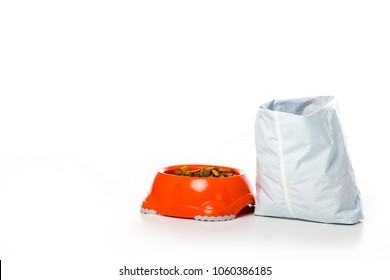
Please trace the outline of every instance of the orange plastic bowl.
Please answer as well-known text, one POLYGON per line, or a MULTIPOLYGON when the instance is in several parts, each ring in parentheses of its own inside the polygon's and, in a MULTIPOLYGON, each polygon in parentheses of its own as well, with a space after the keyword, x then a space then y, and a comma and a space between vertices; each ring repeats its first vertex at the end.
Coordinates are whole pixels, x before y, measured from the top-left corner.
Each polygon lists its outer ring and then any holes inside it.
MULTIPOLYGON (((247 206, 255 203, 249 182, 243 171, 235 168, 220 166, 224 169, 233 169, 236 175, 235 176, 219 178, 207 177, 191 177, 174 175, 174 171, 179 169, 185 165, 168 166, 160 170, 157 174, 147 196, 144 200, 141 207, 141 212, 145 214, 156 214, 175 217, 190 218, 203 221, 222 221, 234 219, 241 210, 247 206)), ((212 167, 215 165, 186 164, 190 170, 212 167)))

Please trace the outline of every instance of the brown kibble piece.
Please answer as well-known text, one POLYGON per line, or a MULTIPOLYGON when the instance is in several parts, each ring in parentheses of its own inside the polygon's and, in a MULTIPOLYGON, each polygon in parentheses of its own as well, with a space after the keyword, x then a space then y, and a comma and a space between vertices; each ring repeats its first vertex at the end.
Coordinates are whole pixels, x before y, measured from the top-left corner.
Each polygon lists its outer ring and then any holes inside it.
POLYGON ((180 170, 175 170, 174 173, 176 175, 180 175, 178 176, 182 175, 183 172, 180 170))
POLYGON ((209 169, 202 169, 200 172, 201 177, 207 177, 211 174, 211 170, 209 169))

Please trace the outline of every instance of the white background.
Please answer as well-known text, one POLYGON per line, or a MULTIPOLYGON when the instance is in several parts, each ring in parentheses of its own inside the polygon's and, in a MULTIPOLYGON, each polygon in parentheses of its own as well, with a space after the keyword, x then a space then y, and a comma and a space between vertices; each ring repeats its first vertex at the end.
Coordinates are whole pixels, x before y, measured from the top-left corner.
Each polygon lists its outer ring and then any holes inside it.
MULTIPOLYGON (((388 104, 385 99, 390 90, 390 6, 384 1, 79 1, 1 1, 0 8, 0 255, 3 279, 131 279, 117 274, 121 267, 171 267, 175 265, 208 269, 218 265, 273 266, 273 279, 317 279, 389 276, 390 236, 388 104), (209 223, 140 214, 139 209, 157 170, 164 166, 185 163, 205 163, 237 167, 246 170, 253 187, 255 182, 254 118, 258 105, 276 98, 289 98, 315 95, 336 95, 364 205, 365 221, 353 226, 339 226, 247 215, 229 222, 209 223)), ((217 279, 209 275, 201 277, 175 277, 179 279, 217 279)))

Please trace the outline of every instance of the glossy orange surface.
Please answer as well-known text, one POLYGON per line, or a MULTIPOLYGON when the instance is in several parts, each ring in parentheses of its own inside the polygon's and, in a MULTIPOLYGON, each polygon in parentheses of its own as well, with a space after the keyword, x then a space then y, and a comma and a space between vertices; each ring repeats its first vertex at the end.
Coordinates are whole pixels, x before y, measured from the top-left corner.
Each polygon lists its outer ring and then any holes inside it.
MULTIPOLYGON (((179 169, 184 165, 168 166, 160 170, 157 174, 151 187, 150 191, 142 204, 142 209, 154 210, 156 214, 178 217, 189 218, 194 218, 197 216, 215 217, 237 215, 245 206, 255 204, 249 181, 243 171, 235 168, 220 166, 224 169, 233 169, 236 175, 231 177, 216 178, 210 177, 194 177, 178 176, 173 174, 175 170, 179 169)), ((190 164, 186 164, 190 170, 213 167, 213 165, 190 164)))

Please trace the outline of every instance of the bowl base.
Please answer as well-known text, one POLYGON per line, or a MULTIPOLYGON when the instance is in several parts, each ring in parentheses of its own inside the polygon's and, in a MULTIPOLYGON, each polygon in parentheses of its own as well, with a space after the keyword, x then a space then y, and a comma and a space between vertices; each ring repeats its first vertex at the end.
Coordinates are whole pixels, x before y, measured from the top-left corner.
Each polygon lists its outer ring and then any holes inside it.
MULTIPOLYGON (((235 215, 231 214, 232 215, 218 216, 204 216, 198 215, 193 218, 198 221, 215 222, 226 221, 235 219, 236 217, 235 215)), ((148 209, 141 207, 140 210, 141 213, 144 214, 157 215, 157 211, 152 209, 148 209)))
POLYGON ((140 212, 144 214, 149 214, 156 215, 157 213, 157 211, 156 210, 143 208, 141 206, 140 212))
POLYGON ((194 217, 194 219, 200 221, 215 222, 226 221, 235 219, 236 216, 232 214, 233 215, 217 216, 201 216, 199 215, 194 217))

